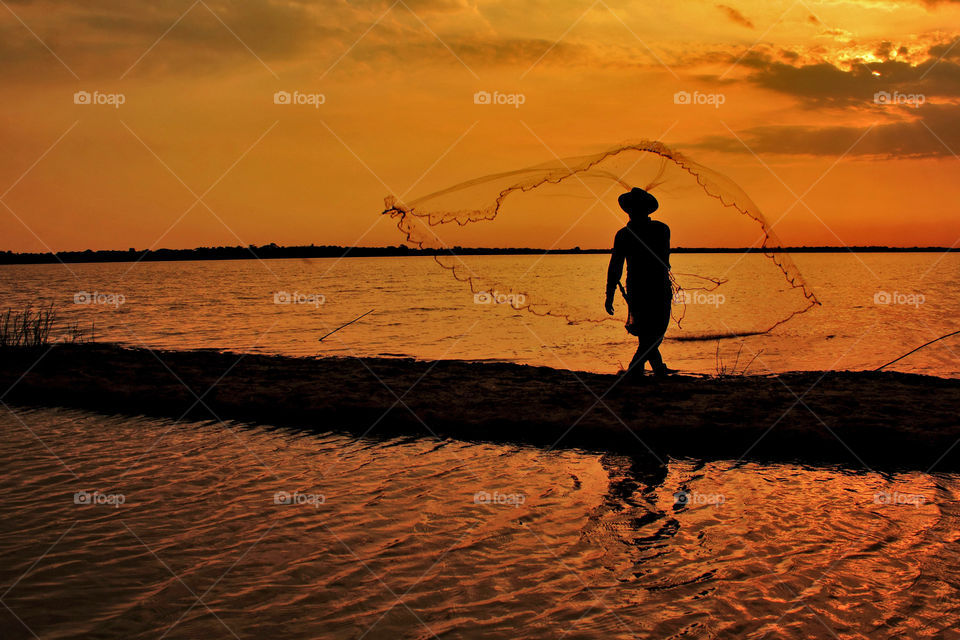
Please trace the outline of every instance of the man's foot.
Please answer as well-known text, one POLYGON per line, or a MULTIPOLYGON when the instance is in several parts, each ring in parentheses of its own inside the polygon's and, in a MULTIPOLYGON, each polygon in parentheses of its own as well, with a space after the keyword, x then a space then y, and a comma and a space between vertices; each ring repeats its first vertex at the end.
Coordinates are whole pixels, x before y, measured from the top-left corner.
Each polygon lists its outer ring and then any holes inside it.
POLYGON ((620 371, 618 375, 623 377, 625 380, 636 379, 643 379, 646 375, 646 371, 644 366, 640 365, 635 365, 627 369, 620 371))
POLYGON ((653 368, 653 372, 656 377, 660 378, 667 377, 672 374, 677 372, 676 370, 668 368, 665 364, 661 365, 653 368))

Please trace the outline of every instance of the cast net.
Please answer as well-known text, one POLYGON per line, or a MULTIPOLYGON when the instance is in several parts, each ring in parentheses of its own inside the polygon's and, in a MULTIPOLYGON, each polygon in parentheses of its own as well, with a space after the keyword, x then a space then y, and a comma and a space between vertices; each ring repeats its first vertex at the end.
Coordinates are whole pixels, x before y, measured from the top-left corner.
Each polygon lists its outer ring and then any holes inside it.
POLYGON ((502 248, 553 245, 611 246, 613 235, 628 219, 616 204, 617 195, 638 185, 657 196, 661 208, 652 216, 671 225, 673 245, 682 244, 685 237, 709 238, 712 246, 748 247, 749 252, 677 254, 672 257, 675 326, 667 336, 679 340, 713 339, 766 333, 820 303, 756 204, 734 181, 656 140, 621 145, 596 154, 560 159, 541 165, 479 177, 406 202, 387 196, 383 213, 393 218, 408 247, 434 251, 433 260, 471 291, 476 302, 509 304, 514 310, 573 323, 623 322, 627 306, 620 300, 618 316, 611 318, 601 308, 607 255, 528 255, 512 262, 462 254, 461 247, 494 246, 502 248))

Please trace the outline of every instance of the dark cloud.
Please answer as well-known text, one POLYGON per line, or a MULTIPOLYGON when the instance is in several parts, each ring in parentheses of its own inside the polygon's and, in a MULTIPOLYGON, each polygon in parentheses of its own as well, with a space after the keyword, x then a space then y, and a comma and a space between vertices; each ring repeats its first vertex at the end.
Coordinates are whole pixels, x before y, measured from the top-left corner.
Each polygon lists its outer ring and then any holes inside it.
POLYGON ((787 61, 794 62, 798 61, 800 57, 800 54, 794 51, 788 50, 781 50, 779 53, 780 57, 787 61))
POLYGON ((760 65, 753 65, 752 61, 746 61, 746 64, 755 66, 759 69, 747 77, 748 81, 763 88, 794 96, 806 101, 817 103, 833 102, 846 103, 862 100, 876 90, 876 79, 869 70, 863 67, 855 67, 850 71, 844 71, 826 62, 815 64, 798 66, 778 61, 769 60, 760 65))
POLYGON ((890 60, 893 50, 893 43, 889 41, 884 41, 878 44, 874 52, 875 56, 884 60, 890 60))
POLYGON ((567 42, 558 42, 541 39, 488 39, 472 37, 446 38, 442 42, 431 36, 406 39, 400 48, 386 31, 376 36, 369 36, 350 53, 349 59, 344 61, 338 72, 344 74, 351 65, 361 65, 368 69, 382 69, 395 68, 402 60, 408 64, 433 64, 446 62, 451 65, 459 65, 458 58, 470 69, 492 66, 514 66, 520 73, 536 63, 540 66, 562 65, 565 69, 575 65, 604 64, 590 46, 567 42))
POLYGON ((947 57, 940 59, 932 57, 916 65, 889 57, 894 48, 893 44, 885 42, 878 45, 878 50, 889 54, 884 62, 853 63, 846 69, 827 62, 798 65, 781 51, 780 60, 768 53, 754 53, 743 58, 739 65, 752 70, 746 77, 746 81, 762 88, 799 98, 807 107, 817 108, 828 106, 842 107, 857 106, 871 102, 875 93, 881 91, 921 94, 930 97, 960 98, 960 65, 947 57))
POLYGON ((960 59, 960 39, 955 39, 949 42, 934 45, 927 51, 932 58, 960 59))
POLYGON ((29 29, 13 18, 0 24, 0 65, 5 75, 35 73, 38 64, 58 65, 46 45, 82 77, 119 75, 163 37, 137 67, 138 73, 172 69, 185 73, 234 65, 242 58, 259 65, 250 52, 265 60, 285 60, 326 39, 347 39, 351 34, 348 30, 318 21, 316 5, 302 0, 210 0, 194 5, 191 1, 153 0, 149 3, 120 3, 110 0, 91 0, 81 3, 65 0, 20 0, 10 6, 29 29))
MULTIPOLYGON (((418 13, 448 13, 461 11, 471 8, 467 0, 404 0, 404 4, 411 10, 418 13)), ((361 8, 384 12, 395 4, 395 0, 351 0, 351 5, 361 8)), ((402 11, 402 7, 398 7, 402 11)))
POLYGON ((926 104, 915 109, 908 107, 877 107, 891 110, 898 115, 909 112, 908 117, 893 122, 883 121, 873 126, 764 126, 752 128, 736 133, 744 142, 728 136, 717 136, 704 139, 691 146, 734 153, 781 154, 840 157, 845 154, 852 157, 872 156, 877 157, 950 157, 955 152, 960 153, 960 106, 926 104))
POLYGON ((753 30, 755 28, 754 24, 739 11, 736 9, 727 5, 721 4, 717 4, 716 7, 722 11, 730 20, 740 25, 753 30))
MULTIPOLYGON (((118 77, 143 56, 128 77, 224 73, 248 68, 266 72, 251 52, 279 72, 284 63, 312 65, 321 73, 349 50, 349 54, 336 68, 342 74, 352 68, 390 70, 414 65, 459 64, 451 51, 472 67, 517 65, 526 68, 546 54, 540 64, 615 66, 652 63, 649 56, 630 44, 619 47, 542 38, 503 37, 484 27, 470 0, 405 0, 402 6, 390 0, 355 0, 318 3, 312 0, 207 0, 194 6, 191 0, 153 0, 149 3, 119 3, 114 0, 17 0, 13 9, 47 46, 82 78, 118 77), (479 29, 449 29, 449 21, 460 18, 479 29)), ((17 20, 0 21, 0 75, 57 79, 61 69, 55 57, 17 20)))
MULTIPOLYGON (((91 0, 8 0, 8 4, 52 50, 82 78, 120 76, 162 36, 161 41, 133 69, 133 77, 244 72, 248 67, 264 71, 251 52, 281 72, 283 64, 311 66, 322 72, 349 48, 350 52, 336 70, 346 74, 352 65, 389 70, 415 65, 458 64, 450 50, 473 68, 514 65, 525 69, 546 54, 538 64, 632 69, 657 67, 661 64, 623 30, 623 41, 584 40, 572 37, 564 40, 499 34, 484 19, 496 11, 487 7, 481 15, 473 0, 405 0, 404 5, 396 5, 390 0, 209 0, 193 6, 192 0, 153 0, 143 3, 91 0), (359 37, 366 33, 355 49, 350 49, 359 37)), ((742 47, 702 45, 657 52, 671 69, 698 73, 715 64, 736 65, 749 71, 745 81, 762 88, 797 97, 804 106, 855 105, 881 89, 902 89, 937 95, 960 95, 960 46, 948 41, 930 46, 929 60, 918 66, 896 42, 881 42, 872 47, 883 63, 840 68, 830 63, 802 64, 812 53, 756 47, 741 57, 742 47), (882 72, 879 78, 870 74, 871 69, 882 72)), ((0 24, 0 75, 56 80, 62 69, 54 56, 11 16, 0 24)), ((753 29, 753 22, 728 4, 714 4, 734 23, 753 29)), ((530 0, 546 11, 550 0, 530 0)), ((739 82, 730 76, 725 83, 739 82)))

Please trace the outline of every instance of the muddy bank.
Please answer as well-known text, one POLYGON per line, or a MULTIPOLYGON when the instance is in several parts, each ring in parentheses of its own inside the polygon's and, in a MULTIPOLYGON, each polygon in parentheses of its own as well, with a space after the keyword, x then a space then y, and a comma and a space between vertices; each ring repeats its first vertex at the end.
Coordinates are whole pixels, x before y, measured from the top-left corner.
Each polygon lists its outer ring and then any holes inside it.
POLYGON ((39 351, 7 350, 0 353, 0 386, 5 404, 73 407, 104 412, 196 419, 218 419, 378 436, 403 434, 586 449, 664 458, 668 456, 842 463, 855 468, 868 467, 960 470, 960 381, 906 374, 857 372, 803 373, 718 379, 679 376, 664 380, 620 381, 613 376, 510 364, 384 359, 329 358, 317 359, 195 351, 152 351, 103 345, 61 345, 39 351))

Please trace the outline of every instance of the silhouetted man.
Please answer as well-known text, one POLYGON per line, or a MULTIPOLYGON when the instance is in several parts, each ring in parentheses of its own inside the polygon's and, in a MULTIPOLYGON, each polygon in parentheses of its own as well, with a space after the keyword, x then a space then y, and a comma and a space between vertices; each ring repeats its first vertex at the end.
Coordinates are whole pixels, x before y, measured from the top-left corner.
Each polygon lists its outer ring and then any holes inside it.
POLYGON ((668 371, 659 352, 659 348, 670 321, 673 292, 669 275, 670 231, 668 225, 648 218, 659 206, 655 197, 643 189, 635 188, 619 197, 619 205, 630 217, 629 223, 616 234, 607 276, 605 310, 613 316, 613 300, 621 278, 624 260, 627 264, 626 295, 629 312, 626 330, 639 338, 639 345, 628 370, 643 374, 647 360, 656 375, 666 375, 668 371))

